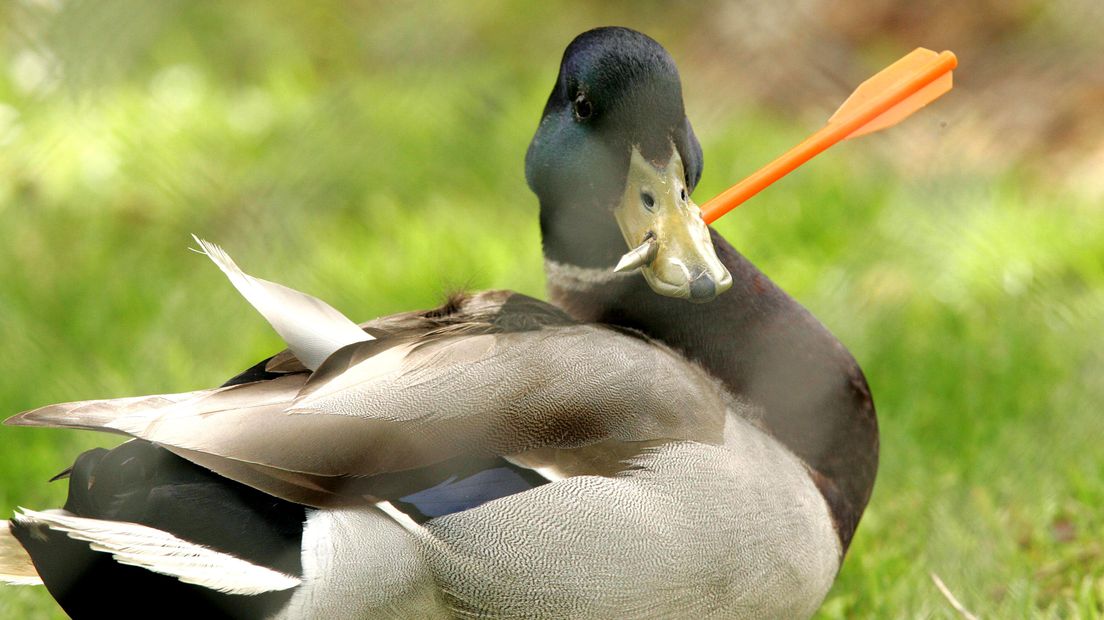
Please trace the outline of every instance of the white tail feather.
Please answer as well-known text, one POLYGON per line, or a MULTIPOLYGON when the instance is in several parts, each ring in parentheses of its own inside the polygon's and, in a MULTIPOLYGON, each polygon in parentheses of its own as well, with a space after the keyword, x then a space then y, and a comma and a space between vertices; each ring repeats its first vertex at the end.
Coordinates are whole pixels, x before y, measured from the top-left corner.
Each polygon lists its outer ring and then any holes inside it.
POLYGON ((184 582, 231 594, 252 595, 289 589, 300 585, 300 579, 179 538, 167 532, 132 523, 102 520, 79 517, 60 511, 43 512, 21 509, 21 513, 13 517, 18 522, 46 526, 53 530, 63 532, 73 539, 89 542, 92 550, 111 554, 118 563, 141 567, 156 573, 176 578, 184 582))
POLYGON ((12 535, 9 522, 3 522, 0 526, 0 583, 11 585, 42 585, 42 581, 37 572, 30 557, 16 538, 12 535))
POLYGON ((313 371, 327 358, 340 348, 349 344, 372 339, 359 326, 326 303, 314 297, 279 284, 253 277, 243 272, 221 247, 192 235, 204 254, 209 257, 226 275, 235 287, 264 317, 284 340, 303 365, 313 371))

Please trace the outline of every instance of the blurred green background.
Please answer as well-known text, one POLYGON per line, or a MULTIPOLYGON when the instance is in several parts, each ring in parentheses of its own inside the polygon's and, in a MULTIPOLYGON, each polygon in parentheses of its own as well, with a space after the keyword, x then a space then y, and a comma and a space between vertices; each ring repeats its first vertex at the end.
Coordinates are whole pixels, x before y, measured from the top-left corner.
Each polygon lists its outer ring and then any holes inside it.
MULTIPOLYGON (((535 201, 524 184, 522 160, 566 44, 577 32, 606 23, 636 27, 664 43, 681 67, 688 112, 703 143, 707 169, 694 197, 701 203, 815 130, 858 82, 917 45, 959 53, 955 91, 897 128, 834 148, 721 221, 718 227, 739 249, 822 319, 851 349, 869 377, 882 424, 882 464, 874 496, 821 618, 957 618, 929 576, 936 573, 967 609, 985 618, 1087 618, 1104 616, 1104 42, 1104 6, 1094 0, 900 3, 890 1, 696 4, 491 1, 453 4, 291 1, 6 0, 0 7, 0 391, 5 415, 50 402, 207 388, 283 346, 207 260, 186 251, 193 232, 225 245, 249 272, 319 295, 356 320, 436 304, 450 289, 495 287, 544 296, 535 201)), ((56 506, 64 499, 64 483, 45 483, 83 449, 119 441, 85 432, 0 429, 0 511, 56 506)), ((61 617, 41 588, 0 588, 0 618, 61 617)))

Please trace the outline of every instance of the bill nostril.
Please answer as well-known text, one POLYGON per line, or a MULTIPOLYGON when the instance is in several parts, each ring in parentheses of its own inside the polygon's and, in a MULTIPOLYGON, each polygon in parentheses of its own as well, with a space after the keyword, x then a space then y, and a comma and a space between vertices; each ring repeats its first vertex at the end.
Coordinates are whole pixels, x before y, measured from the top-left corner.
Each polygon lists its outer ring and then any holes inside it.
POLYGON ((703 272, 690 283, 690 297, 694 300, 712 300, 716 295, 716 285, 712 276, 707 273, 703 272))

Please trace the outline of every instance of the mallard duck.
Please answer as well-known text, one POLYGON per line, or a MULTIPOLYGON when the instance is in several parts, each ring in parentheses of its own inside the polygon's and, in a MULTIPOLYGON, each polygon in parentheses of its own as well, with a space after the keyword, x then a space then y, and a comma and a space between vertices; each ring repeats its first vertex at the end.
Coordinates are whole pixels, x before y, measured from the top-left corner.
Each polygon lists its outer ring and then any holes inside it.
POLYGON ((212 390, 47 406, 15 416, 7 424, 77 428, 120 433, 133 439, 112 450, 87 451, 68 469, 69 495, 63 510, 21 510, 0 533, 0 572, 9 583, 44 583, 68 614, 76 618, 169 616, 311 618, 586 618, 641 617, 796 618, 812 615, 830 588, 872 489, 879 441, 870 393, 855 360, 825 328, 704 223, 690 195, 702 174, 702 151, 684 112, 679 75, 670 55, 651 38, 623 27, 584 32, 569 45, 526 159, 526 178, 537 196, 551 304, 505 291, 455 296, 441 307, 355 324, 319 299, 246 274, 216 245, 199 245, 284 339, 288 348, 212 390))

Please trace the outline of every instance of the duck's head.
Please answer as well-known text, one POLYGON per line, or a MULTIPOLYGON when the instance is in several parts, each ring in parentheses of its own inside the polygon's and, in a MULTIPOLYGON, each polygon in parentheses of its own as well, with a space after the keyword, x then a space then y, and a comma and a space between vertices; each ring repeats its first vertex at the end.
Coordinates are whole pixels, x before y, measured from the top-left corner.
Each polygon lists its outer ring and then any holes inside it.
POLYGON ((610 27, 588 31, 576 37, 566 49, 557 79, 526 157, 526 178, 541 202, 541 226, 545 256, 551 261, 583 268, 612 271, 617 265, 623 270, 639 267, 651 288, 658 294, 701 302, 709 301, 730 287, 732 278, 716 255, 708 229, 690 195, 702 173, 702 151, 684 111, 679 75, 671 57, 656 41, 634 30, 610 27))

